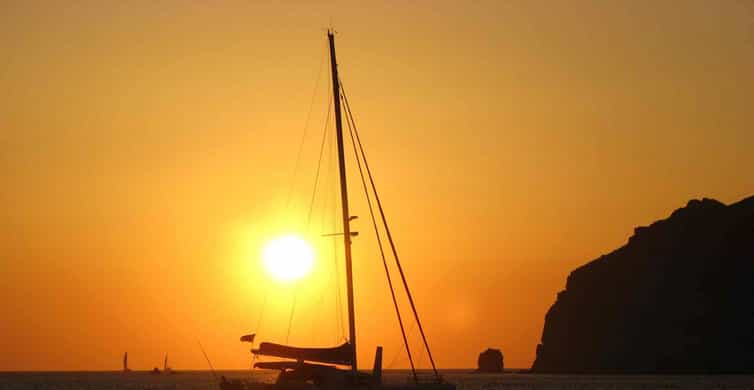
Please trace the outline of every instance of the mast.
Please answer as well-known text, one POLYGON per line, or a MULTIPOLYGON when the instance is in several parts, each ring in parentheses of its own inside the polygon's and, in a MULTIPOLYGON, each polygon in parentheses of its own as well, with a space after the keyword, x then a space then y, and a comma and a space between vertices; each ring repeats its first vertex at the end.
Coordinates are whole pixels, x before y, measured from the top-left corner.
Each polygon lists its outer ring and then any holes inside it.
POLYGON ((349 327, 349 340, 352 350, 352 370, 354 374, 357 372, 357 364, 356 341, 353 286, 350 219, 348 201, 347 183, 344 146, 341 114, 340 91, 334 40, 334 30, 328 30, 327 34, 328 36, 330 53, 333 89, 333 99, 336 127, 341 197, 343 227, 344 247, 346 266, 348 311, 349 327))

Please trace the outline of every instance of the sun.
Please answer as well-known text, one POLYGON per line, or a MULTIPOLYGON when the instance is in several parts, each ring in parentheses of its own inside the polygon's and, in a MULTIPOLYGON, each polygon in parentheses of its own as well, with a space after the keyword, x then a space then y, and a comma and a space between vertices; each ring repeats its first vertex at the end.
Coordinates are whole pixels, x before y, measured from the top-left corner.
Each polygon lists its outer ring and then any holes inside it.
POLYGON ((310 273, 314 262, 314 252, 311 246, 303 239, 295 235, 286 235, 274 239, 268 242, 265 246, 262 253, 262 261, 267 272, 274 278, 280 281, 287 282, 299 280, 310 273))

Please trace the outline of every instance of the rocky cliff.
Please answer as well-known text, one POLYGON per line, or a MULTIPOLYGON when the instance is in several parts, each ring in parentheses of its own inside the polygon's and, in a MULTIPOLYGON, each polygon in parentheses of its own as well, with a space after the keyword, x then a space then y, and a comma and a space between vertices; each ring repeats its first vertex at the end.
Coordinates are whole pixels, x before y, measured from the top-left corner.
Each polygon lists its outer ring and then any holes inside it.
POLYGON ((546 315, 542 338, 532 370, 538 372, 623 373, 754 373, 754 196, 728 206, 711 199, 693 200, 666 219, 637 229, 626 245, 575 270, 568 277, 565 290, 559 293, 555 302, 546 315))

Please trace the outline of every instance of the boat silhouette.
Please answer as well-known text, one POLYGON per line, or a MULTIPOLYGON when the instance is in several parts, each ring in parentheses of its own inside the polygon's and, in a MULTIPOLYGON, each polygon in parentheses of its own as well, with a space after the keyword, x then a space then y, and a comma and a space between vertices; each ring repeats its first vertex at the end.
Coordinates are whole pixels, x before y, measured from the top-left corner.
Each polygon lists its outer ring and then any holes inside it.
MULTIPOLYGON (((341 345, 321 348, 298 347, 264 341, 251 353, 256 357, 270 357, 286 360, 255 362, 254 368, 280 371, 275 384, 265 384, 241 380, 229 380, 222 376, 220 382, 220 390, 283 389, 318 389, 387 388, 400 389, 455 390, 455 385, 447 382, 439 375, 399 258, 372 175, 338 71, 335 48, 334 30, 328 29, 327 34, 329 46, 333 104, 335 119, 342 225, 343 231, 335 235, 342 235, 345 258, 348 318, 348 340, 341 345), (350 224, 356 217, 350 214, 346 171, 343 119, 344 113, 364 191, 390 289, 403 340, 411 367, 411 378, 406 384, 389 385, 382 382, 382 346, 376 347, 372 372, 358 371, 356 351, 357 331, 354 307, 354 281, 352 271, 352 238, 358 234, 352 231, 350 224), (421 380, 417 374, 387 263, 383 241, 377 225, 381 222, 407 297, 433 370, 432 378, 421 380), (374 203, 377 207, 379 219, 375 217, 374 203), (348 369, 338 368, 344 366, 348 369)), ((241 342, 254 342, 255 334, 241 336, 241 342)))
POLYGON ((126 352, 124 353, 123 362, 123 372, 126 373, 130 372, 131 371, 128 366, 128 352, 126 352))

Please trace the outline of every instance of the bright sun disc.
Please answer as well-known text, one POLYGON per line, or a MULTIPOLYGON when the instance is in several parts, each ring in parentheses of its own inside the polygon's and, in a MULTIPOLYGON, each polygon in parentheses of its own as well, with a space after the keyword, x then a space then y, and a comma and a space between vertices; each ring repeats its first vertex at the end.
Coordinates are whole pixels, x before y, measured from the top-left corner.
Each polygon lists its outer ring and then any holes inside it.
POLYGON ((288 235, 274 239, 267 243, 263 250, 262 257, 263 263, 267 272, 276 279, 282 281, 295 281, 307 275, 311 270, 314 260, 314 253, 312 248, 306 241, 299 237, 292 235, 288 235))

